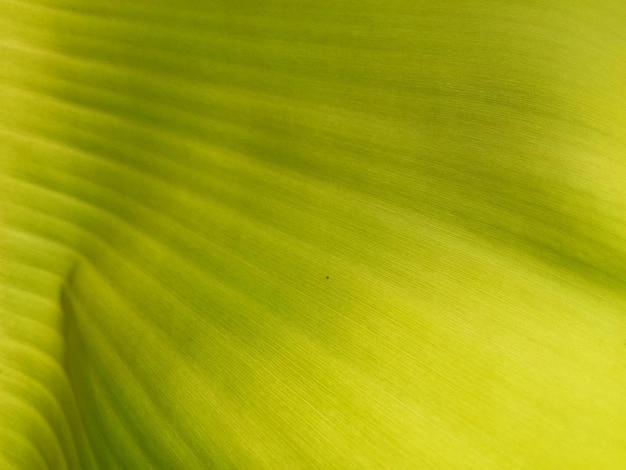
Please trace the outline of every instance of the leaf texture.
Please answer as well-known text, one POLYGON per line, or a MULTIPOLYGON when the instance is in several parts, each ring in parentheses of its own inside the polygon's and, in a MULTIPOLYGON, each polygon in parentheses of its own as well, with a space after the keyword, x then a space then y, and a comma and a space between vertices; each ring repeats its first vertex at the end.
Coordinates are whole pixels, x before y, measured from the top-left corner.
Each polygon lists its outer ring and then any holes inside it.
POLYGON ((618 0, 489 1, 205 1, 0 0, 0 469, 295 469, 299 468, 554 469, 626 468, 626 6, 618 0))

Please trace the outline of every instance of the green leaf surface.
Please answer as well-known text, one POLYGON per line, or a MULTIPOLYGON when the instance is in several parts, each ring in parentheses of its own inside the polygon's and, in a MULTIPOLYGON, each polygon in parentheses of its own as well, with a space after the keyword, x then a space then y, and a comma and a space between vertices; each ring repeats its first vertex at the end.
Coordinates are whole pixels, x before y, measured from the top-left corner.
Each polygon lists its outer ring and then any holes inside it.
POLYGON ((0 469, 367 469, 626 469, 626 5, 620 0, 434 0, 241 1, 0 0, 0 469))

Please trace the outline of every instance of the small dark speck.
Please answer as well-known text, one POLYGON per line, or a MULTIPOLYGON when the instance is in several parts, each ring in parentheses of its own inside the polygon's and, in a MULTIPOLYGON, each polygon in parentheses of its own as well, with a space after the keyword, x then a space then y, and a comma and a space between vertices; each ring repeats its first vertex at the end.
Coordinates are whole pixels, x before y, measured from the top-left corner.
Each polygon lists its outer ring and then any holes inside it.
POLYGON ((329 279, 329 276, 326 276, 326 279, 329 279))

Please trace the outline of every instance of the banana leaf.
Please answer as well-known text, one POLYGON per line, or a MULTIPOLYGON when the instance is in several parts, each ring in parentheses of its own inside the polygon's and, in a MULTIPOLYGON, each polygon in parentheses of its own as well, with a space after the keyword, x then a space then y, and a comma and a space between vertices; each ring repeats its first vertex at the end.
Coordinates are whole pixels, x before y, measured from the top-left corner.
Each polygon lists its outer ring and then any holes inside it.
POLYGON ((195 0, 0 0, 0 468, 5 469, 594 469, 626 469, 626 3, 620 0, 261 0, 257 1, 195 0))

